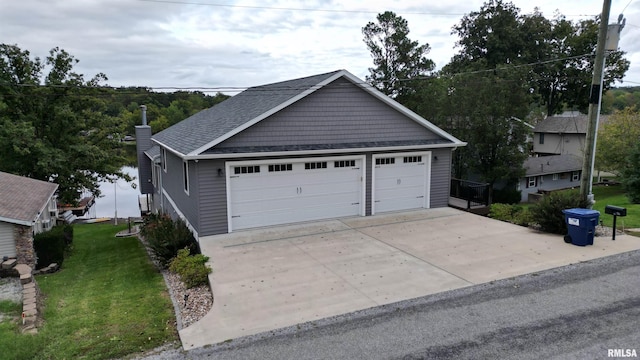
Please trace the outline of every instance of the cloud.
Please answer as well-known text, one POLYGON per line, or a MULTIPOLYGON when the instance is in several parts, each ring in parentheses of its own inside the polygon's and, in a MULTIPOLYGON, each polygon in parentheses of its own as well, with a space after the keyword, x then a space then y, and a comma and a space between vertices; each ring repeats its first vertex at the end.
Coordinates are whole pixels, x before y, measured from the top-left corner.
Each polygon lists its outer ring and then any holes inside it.
MULTIPOLYGON (((368 73, 367 68, 372 66, 371 57, 363 41, 361 29, 379 13, 390 10, 408 20, 411 40, 430 44, 432 49, 429 55, 441 69, 455 53, 456 36, 450 34, 452 26, 461 20, 462 15, 481 8, 483 0, 436 2, 409 0, 380 0, 358 1, 317 0, 304 2, 289 0, 245 0, 234 6, 212 6, 224 2, 216 0, 197 1, 175 0, 212 5, 181 4, 134 0, 21 0, 1 2, 0 15, 4 42, 17 45, 43 58, 55 46, 63 48, 80 60, 75 70, 90 77, 99 72, 105 72, 112 86, 235 87, 256 85, 345 68, 363 79, 368 73), (315 9, 336 11, 311 11, 315 9)), ((636 40, 640 34, 640 3, 634 2, 626 10, 628 21, 620 45, 633 63, 627 79, 640 82, 640 69, 637 65, 640 46, 636 40)), ((539 6, 548 18, 556 8, 569 16, 600 13, 601 1, 535 1, 515 0, 516 5, 526 13, 533 11, 534 5, 539 6)))

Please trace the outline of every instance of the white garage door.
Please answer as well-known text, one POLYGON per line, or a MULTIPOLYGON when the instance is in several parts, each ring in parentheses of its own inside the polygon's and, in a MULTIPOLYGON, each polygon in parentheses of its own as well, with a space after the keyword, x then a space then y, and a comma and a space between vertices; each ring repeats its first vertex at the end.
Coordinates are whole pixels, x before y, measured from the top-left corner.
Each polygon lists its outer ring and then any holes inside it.
POLYGON ((372 160, 373 172, 373 197, 372 213, 377 213, 429 207, 430 151, 421 153, 413 153, 374 155, 372 160))
POLYGON ((290 159, 275 161, 249 162, 227 162, 227 170, 229 231, 257 227, 364 214, 363 184, 364 180, 363 157, 339 157, 335 158, 290 159))

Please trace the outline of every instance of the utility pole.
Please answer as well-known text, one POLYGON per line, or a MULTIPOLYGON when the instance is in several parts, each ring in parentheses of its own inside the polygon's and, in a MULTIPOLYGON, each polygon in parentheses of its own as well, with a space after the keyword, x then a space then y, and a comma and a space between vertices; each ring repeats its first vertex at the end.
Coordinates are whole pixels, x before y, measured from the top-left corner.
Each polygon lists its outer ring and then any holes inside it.
POLYGON ((589 102, 587 131, 585 148, 583 160, 580 193, 581 198, 589 201, 591 207, 594 202, 594 198, 592 190, 593 167, 594 163, 597 132, 603 81, 605 53, 605 48, 611 4, 612 0, 604 0, 599 29, 593 73, 589 102))

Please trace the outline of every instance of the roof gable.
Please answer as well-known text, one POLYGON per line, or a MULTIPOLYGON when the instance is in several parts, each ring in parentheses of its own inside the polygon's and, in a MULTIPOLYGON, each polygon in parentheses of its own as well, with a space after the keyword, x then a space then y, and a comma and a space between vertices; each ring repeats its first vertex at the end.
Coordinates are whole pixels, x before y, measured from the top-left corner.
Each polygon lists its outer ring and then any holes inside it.
POLYGON ((340 78, 344 78, 374 96, 377 100, 381 101, 394 108, 412 120, 436 134, 455 146, 464 146, 464 143, 442 130, 362 81, 345 70, 341 70, 328 73, 250 88, 211 108, 200 112, 169 128, 153 136, 151 140, 183 157, 196 157, 213 147, 313 93, 340 78))
POLYGON ((33 179, 2 172, 0 172, 0 218, 4 221, 18 223, 29 223, 34 221, 58 188, 58 184, 33 179))

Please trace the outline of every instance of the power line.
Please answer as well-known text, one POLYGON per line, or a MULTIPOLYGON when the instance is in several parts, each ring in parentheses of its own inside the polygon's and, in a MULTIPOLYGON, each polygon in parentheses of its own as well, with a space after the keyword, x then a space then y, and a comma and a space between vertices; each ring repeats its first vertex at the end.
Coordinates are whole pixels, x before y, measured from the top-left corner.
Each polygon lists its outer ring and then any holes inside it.
MULTIPOLYGON (((155 87, 147 86, 135 86, 125 87, 124 89, 131 88, 145 89, 150 91, 157 90, 189 91, 212 92, 240 92, 250 88, 255 91, 276 91, 313 89, 313 86, 309 87, 278 86, 274 84, 263 88, 262 86, 242 87, 223 86, 219 87, 195 87, 159 86, 155 87)), ((593 54, 588 53, 574 56, 545 60, 524 64, 501 66, 494 69, 486 69, 471 71, 467 71, 449 74, 442 74, 440 75, 449 77, 485 73, 490 73, 517 68, 529 67, 557 62, 579 59, 582 58, 593 57, 593 54)), ((123 89, 121 86, 117 87, 109 86, 91 86, 83 85, 79 86, 56 84, 13 84, 5 83, 4 85, 19 87, 26 87, 71 89, 107 89, 112 90, 123 89)), ((396 79, 395 81, 405 81, 428 80, 434 78, 434 76, 427 76, 425 77, 417 77, 409 79, 396 79)), ((370 86, 369 83, 363 82, 355 85, 370 86)), ((107 96, 112 94, 103 94, 107 96)), ((116 94, 124 94, 120 92, 116 94)))
POLYGON ((625 6, 621 12, 621 13, 625 13, 624 12, 629 5, 633 2, 633 0, 629 0, 629 1, 626 6, 625 6))

